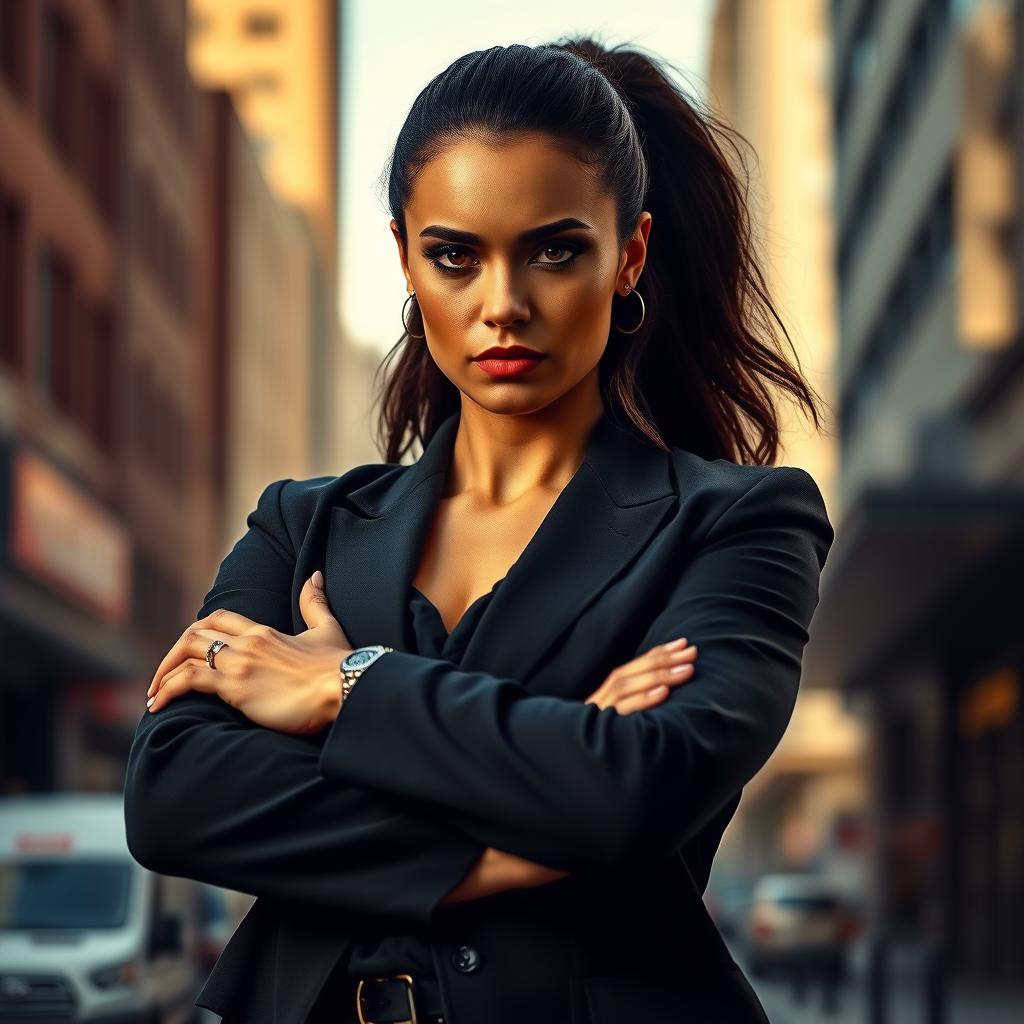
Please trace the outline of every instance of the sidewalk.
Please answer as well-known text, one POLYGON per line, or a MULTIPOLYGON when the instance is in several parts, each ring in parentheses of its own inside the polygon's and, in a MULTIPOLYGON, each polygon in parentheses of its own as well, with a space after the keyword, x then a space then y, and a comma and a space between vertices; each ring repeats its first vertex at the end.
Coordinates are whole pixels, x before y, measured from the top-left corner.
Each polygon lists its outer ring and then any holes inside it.
MULTIPOLYGON (((808 986, 803 1003, 794 1002, 792 986, 781 979, 757 979, 747 974, 765 1008, 771 1024, 873 1024, 869 1014, 867 991, 862 979, 856 976, 838 990, 837 1012, 830 1014, 824 1009, 821 986, 808 986)), ((1014 993, 1003 993, 957 986, 950 990, 944 1024, 1021 1024, 1024 1020, 1024 988, 1014 993)), ((892 978, 888 987, 886 1024, 929 1024, 925 1014, 925 1001, 918 978, 909 972, 901 972, 899 976, 892 978)))
MULTIPOLYGON (((838 1013, 830 1015, 823 1011, 820 990, 811 990, 802 1006, 793 1002, 789 989, 783 983, 759 981, 754 985, 756 991, 763 1004, 772 1024, 871 1024, 863 988, 849 986, 840 992, 838 1013)), ((946 1024, 1020 1024, 1024 1019, 1024 999, 991 994, 956 991, 951 994, 946 1024)), ((915 991, 899 990, 890 994, 887 1024, 926 1024, 921 998, 915 991)))

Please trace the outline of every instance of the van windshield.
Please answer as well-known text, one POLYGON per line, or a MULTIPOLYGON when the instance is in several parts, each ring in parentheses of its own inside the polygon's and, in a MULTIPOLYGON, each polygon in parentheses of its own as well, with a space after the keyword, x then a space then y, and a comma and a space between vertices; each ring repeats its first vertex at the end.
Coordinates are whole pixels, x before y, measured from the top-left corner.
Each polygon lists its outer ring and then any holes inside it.
POLYGON ((122 927, 127 919, 131 877, 131 862, 123 860, 97 859, 58 860, 26 858, 0 863, 0 930, 53 929, 101 929, 122 927))

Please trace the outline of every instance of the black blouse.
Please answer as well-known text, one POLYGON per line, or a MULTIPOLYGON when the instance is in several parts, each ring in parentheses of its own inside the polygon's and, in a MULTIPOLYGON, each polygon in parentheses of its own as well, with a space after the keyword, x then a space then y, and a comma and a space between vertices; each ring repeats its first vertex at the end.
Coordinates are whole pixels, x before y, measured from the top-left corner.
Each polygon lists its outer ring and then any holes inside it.
MULTIPOLYGON (((402 972, 411 974, 418 989, 424 994, 427 1013, 442 1013, 430 943, 420 936, 411 934, 387 935, 378 933, 369 936, 352 946, 347 963, 347 974, 360 976, 389 975, 402 972)), ((411 585, 406 622, 406 650, 430 657, 441 658, 459 665, 474 630, 490 600, 506 577, 497 581, 489 592, 476 599, 466 610, 450 634, 446 630, 440 612, 422 592, 411 585)))

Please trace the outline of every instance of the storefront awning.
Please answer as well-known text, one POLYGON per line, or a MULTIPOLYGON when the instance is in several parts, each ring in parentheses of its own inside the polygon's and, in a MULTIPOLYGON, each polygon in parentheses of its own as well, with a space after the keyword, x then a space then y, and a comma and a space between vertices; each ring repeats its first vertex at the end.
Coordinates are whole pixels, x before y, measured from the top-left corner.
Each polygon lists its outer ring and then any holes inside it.
POLYGON ((874 486, 864 490, 836 527, 836 537, 821 579, 820 601, 810 628, 811 638, 805 650, 802 686, 866 687, 891 672, 897 659, 921 654, 921 642, 941 643, 948 638, 935 633, 953 623, 965 630, 1012 607, 1019 609, 1024 552, 1024 487, 972 489, 958 485, 910 482, 892 486, 874 486))
POLYGON ((69 602, 46 593, 42 588, 12 572, 0 568, 0 646, 4 651, 7 671, 17 673, 27 668, 33 671, 50 671, 63 676, 106 678, 112 676, 131 678, 143 676, 149 667, 137 644, 125 628, 103 622, 87 611, 77 609, 69 602))

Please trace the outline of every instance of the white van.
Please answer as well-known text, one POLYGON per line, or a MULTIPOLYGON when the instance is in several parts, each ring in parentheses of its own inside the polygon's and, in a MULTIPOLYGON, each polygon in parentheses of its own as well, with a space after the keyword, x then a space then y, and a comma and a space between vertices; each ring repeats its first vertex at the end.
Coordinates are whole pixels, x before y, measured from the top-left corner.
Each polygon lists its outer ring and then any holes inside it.
POLYGON ((0 1019, 7 1024, 35 1022, 88 1024, 192 1024, 201 1017, 192 1001, 206 977, 197 950, 200 939, 200 884, 189 879, 157 875, 132 859, 126 842, 122 794, 67 794, 0 796, 0 1019))

